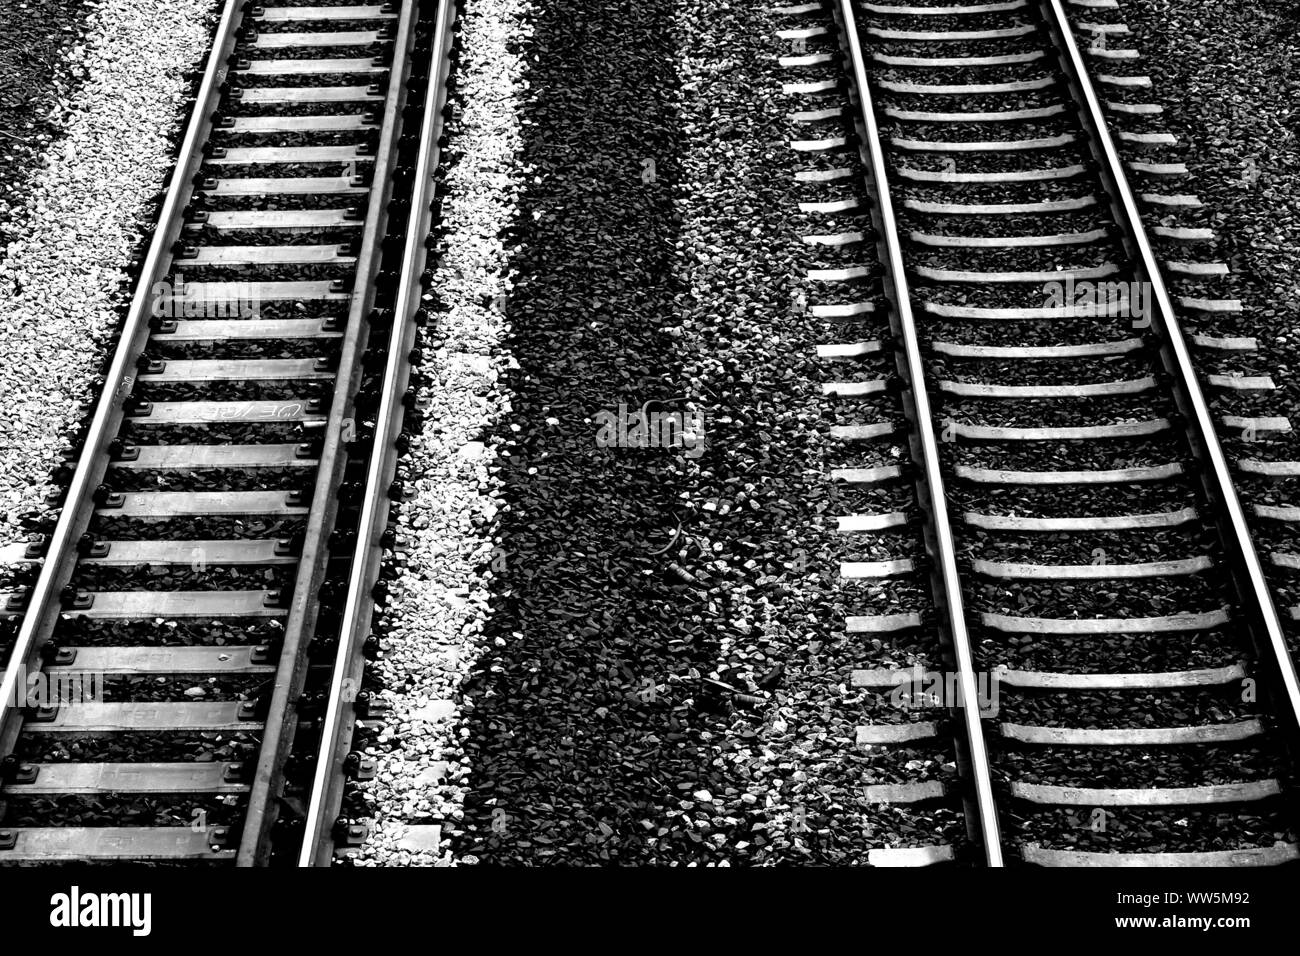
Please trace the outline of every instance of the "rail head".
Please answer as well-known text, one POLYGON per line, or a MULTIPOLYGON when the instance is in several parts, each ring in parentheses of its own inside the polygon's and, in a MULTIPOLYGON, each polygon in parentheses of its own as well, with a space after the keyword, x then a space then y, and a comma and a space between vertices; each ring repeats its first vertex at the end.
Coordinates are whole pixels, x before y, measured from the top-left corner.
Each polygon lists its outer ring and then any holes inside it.
POLYGON ((439 147, 456 9, 456 0, 438 0, 422 127, 386 363, 383 390, 375 421, 375 439, 367 469, 366 495, 362 503, 343 614, 329 688, 329 697, 316 758, 303 842, 298 859, 298 867, 329 866, 334 856, 333 826, 341 807, 345 782, 343 769, 356 721, 354 710, 363 664, 360 649, 370 630, 374 609, 372 591, 381 570, 383 537, 391 506, 386 492, 395 473, 403 416, 402 398, 410 377, 409 355, 415 336, 417 312, 421 305, 421 278, 429 258, 425 242, 431 228, 436 174, 441 152, 439 147))
POLYGON ((248 804, 236 862, 238 866, 263 866, 270 860, 271 830, 276 820, 284 769, 298 724, 297 706, 306 678, 308 649, 320 607, 319 593, 329 556, 329 538, 338 514, 338 488, 348 456, 346 447, 353 431, 344 424, 353 414, 354 392, 361 375, 369 328, 367 319, 376 297, 375 282, 381 266, 382 241, 387 223, 407 79, 410 67, 420 0, 406 0, 399 14, 370 195, 338 365, 339 373, 324 430, 305 536, 286 619, 279 662, 267 710, 266 724, 251 785, 248 804))
POLYGON ((248 0, 226 0, 159 215, 159 226, 150 242, 109 369, 63 504, 47 544, 45 558, 28 600, 0 687, 0 757, 12 753, 23 724, 19 681, 39 667, 40 650, 50 637, 60 615, 62 590, 69 582, 77 557, 76 544, 88 528, 94 509, 93 495, 107 471, 110 444, 123 421, 126 398, 130 397, 137 375, 136 360, 143 350, 150 331, 151 312, 159 281, 171 270, 172 249, 182 230, 183 215, 194 193, 193 179, 204 159, 202 147, 212 130, 212 116, 229 70, 229 61, 248 0))
POLYGON ((866 187, 876 204, 873 213, 886 266, 885 291, 891 305, 901 346, 900 367, 912 396, 914 456, 921 473, 917 486, 929 516, 939 601, 947 623, 961 694, 960 710, 975 792, 974 801, 986 864, 994 868, 1003 866, 1001 836, 992 787, 987 748, 979 715, 977 686, 945 490, 917 328, 888 179, 888 170, 874 108, 853 8, 853 0, 838 0, 838 14, 858 102, 857 117, 863 132, 862 147, 870 172, 866 187))
POLYGON ((1162 358, 1173 379, 1189 437, 1204 466, 1201 476, 1207 494, 1218 507, 1216 516, 1238 592, 1249 618, 1248 625, 1257 653, 1272 677, 1278 703, 1294 749, 1300 754, 1300 681, 1286 642, 1272 594, 1251 537, 1207 401, 1201 389, 1187 341, 1153 247, 1143 225, 1140 210, 1085 61, 1080 50, 1062 0, 1041 0, 1043 12, 1075 94, 1082 119, 1093 136, 1094 151, 1111 194, 1112 205, 1136 262, 1149 285, 1157 307, 1151 321, 1161 335, 1162 358))

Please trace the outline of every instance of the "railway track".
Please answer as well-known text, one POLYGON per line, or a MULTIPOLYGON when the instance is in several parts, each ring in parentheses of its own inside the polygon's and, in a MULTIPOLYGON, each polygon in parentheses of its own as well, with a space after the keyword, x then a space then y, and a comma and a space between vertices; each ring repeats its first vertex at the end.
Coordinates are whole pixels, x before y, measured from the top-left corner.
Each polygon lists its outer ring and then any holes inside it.
POLYGON ((7 549, 4 558, 33 566, 32 586, 3 595, 10 626, 0 717, 4 770, 0 862, 113 861, 269 863, 273 857, 325 863, 332 855, 343 772, 357 718, 368 716, 359 678, 410 370, 455 12, 451 0, 365 5, 278 3, 266 6, 231 0, 224 10, 164 204, 81 452, 69 457, 70 483, 51 534, 7 549))
MULTIPOLYGON (((884 502, 911 483, 910 510, 865 510, 838 519, 845 533, 920 533, 926 558, 901 538, 897 554, 843 562, 844 587, 873 581, 871 611, 847 620, 846 631, 863 635, 863 658, 891 663, 854 670, 854 687, 876 691, 878 706, 858 732, 859 746, 912 755, 955 747, 963 773, 959 787, 929 778, 866 788, 866 800, 891 809, 960 801, 970 839, 987 865, 1130 866, 1268 865, 1297 859, 1292 772, 1300 702, 1287 636, 1245 519, 1294 521, 1295 509, 1239 500, 1232 475, 1287 477, 1296 465, 1246 454, 1291 424, 1251 409, 1273 386, 1267 375, 1243 374, 1254 340, 1220 333, 1217 320, 1242 308, 1213 288, 1228 269, 1205 255, 1215 236, 1199 219, 1199 201, 1176 191, 1184 166, 1157 156, 1173 139, 1150 128, 1159 116, 1108 0, 1050 0, 970 4, 837 1, 776 7, 800 158, 816 266, 808 273, 809 307, 828 321, 826 393, 843 453, 830 476, 858 503, 884 502), (883 396, 901 390, 911 462, 881 465, 880 443, 898 439, 883 396), (902 609, 880 598, 891 582, 928 574, 932 599, 927 609, 902 609)), ((976 856, 948 837, 876 851, 877 865, 918 865, 976 856)), ((1273 554, 1272 564, 1291 568, 1292 556, 1273 554)))
MULTIPOLYGON (((864 647, 850 680, 864 715, 856 742, 876 760, 861 801, 876 813, 941 821, 937 838, 873 850, 870 865, 1024 862, 1048 866, 1265 865, 1297 859, 1292 771, 1300 697, 1283 621, 1246 520, 1300 521, 1300 511, 1267 499, 1239 501, 1232 476, 1295 477, 1300 465, 1267 460, 1267 436, 1291 425, 1252 406, 1273 384, 1248 368, 1253 342, 1216 324, 1241 306, 1213 290, 1226 268, 1204 254, 1212 240, 1194 198, 1172 191, 1181 165, 1127 154, 1170 145, 1160 132, 1107 0, 1076 0, 1073 27, 1061 0, 872 3, 837 0, 778 8, 809 220, 808 308, 828 323, 822 347, 846 556, 838 572, 863 607, 843 628, 864 647)), ((234 0, 228 3, 116 353, 50 535, 0 552, 5 563, 30 566, 31 586, 5 593, 0 862, 116 861, 326 864, 363 830, 342 811, 345 773, 366 770, 352 735, 373 709, 359 690, 394 481, 424 270, 454 12, 451 2, 259 6, 234 0)), ((1273 567, 1300 568, 1300 556, 1272 553, 1273 567)))

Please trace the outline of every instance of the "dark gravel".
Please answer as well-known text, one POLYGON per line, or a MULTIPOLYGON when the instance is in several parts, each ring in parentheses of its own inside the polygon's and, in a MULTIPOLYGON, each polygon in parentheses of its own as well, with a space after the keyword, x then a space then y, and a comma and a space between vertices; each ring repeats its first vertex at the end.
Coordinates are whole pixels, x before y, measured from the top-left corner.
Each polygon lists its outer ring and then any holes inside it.
POLYGON ((64 106, 83 75, 74 58, 65 59, 81 38, 86 17, 95 9, 87 0, 0 0, 0 258, 10 238, 7 228, 12 208, 20 205, 26 183, 38 168, 39 156, 57 135, 64 106))
MULTIPOLYGON (((925 588, 910 580, 838 586, 838 559, 898 557, 915 551, 907 535, 851 542, 833 532, 832 516, 881 508, 874 492, 834 490, 825 469, 903 453, 886 442, 851 449, 826 441, 829 424, 899 417, 894 399, 835 403, 819 393, 842 369, 815 365, 816 344, 876 337, 869 322, 835 331, 795 307, 797 277, 816 262, 798 235, 854 228, 847 217, 800 216, 796 202, 840 198, 850 190, 802 189, 792 180, 796 162, 819 167, 824 160, 790 151, 787 140, 826 133, 791 127, 776 56, 790 51, 774 32, 785 25, 756 10, 712 2, 688 9, 661 2, 601 5, 572 1, 538 8, 523 52, 532 63, 523 158, 537 173, 520 204, 509 348, 521 367, 509 382, 514 413, 497 438, 508 452, 499 532, 511 549, 486 630, 498 638, 467 683, 469 788, 463 828, 449 832, 460 857, 486 863, 861 863, 867 848, 960 839, 958 815, 866 806, 861 784, 955 775, 950 754, 853 749, 856 723, 905 719, 899 710, 847 687, 853 667, 936 661, 932 635, 884 641, 842 633, 844 616, 928 605, 925 588), (679 395, 705 410, 708 450, 696 461, 661 450, 593 449, 594 411, 679 395), (732 710, 736 697, 700 686, 698 674, 750 693, 752 707, 732 710), (654 183, 637 176, 645 156, 657 162, 654 183)), ((830 284, 807 289, 807 303, 860 300, 861 289, 830 284)), ((825 262, 872 262, 870 247, 858 256, 838 252, 825 262)))

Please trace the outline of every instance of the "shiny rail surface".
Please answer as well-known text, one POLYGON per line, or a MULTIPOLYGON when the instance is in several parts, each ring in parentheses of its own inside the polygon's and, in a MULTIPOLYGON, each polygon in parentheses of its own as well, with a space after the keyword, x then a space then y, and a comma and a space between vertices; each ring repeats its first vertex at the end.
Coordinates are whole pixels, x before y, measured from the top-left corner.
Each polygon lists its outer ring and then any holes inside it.
POLYGON ((367 489, 355 535, 356 548, 353 556, 325 714, 298 866, 328 866, 334 860, 337 833, 349 830, 348 820, 338 820, 346 778, 345 768, 356 723, 355 703, 364 673, 363 645, 370 632, 374 609, 372 592, 379 578, 390 506, 389 487, 395 475, 403 420, 403 400, 409 376, 409 353, 414 344, 428 254, 426 240, 430 233, 447 86, 456 6, 453 0, 440 0, 428 69, 422 128, 396 299, 392 316, 384 391, 375 420, 376 445, 371 454, 365 485, 367 489))
POLYGON ((924 363, 893 202, 887 183, 886 166, 852 4, 847 0, 841 0, 838 12, 847 47, 853 87, 857 94, 859 134, 869 173, 868 190, 875 200, 873 223, 877 233, 880 258, 886 264, 885 297, 889 303, 891 323, 898 345, 896 356, 900 376, 911 399, 906 403, 913 431, 910 437, 911 456, 921 475, 917 479, 918 495, 927 519, 927 551, 937 566, 935 588, 957 673, 961 705, 957 708, 962 730, 958 743, 965 751, 974 792, 968 803, 967 821, 975 820, 974 836, 989 867, 1002 867, 1002 846, 985 741, 978 706, 968 706, 979 698, 953 537, 946 502, 945 480, 941 472, 934 413, 924 372, 924 363))

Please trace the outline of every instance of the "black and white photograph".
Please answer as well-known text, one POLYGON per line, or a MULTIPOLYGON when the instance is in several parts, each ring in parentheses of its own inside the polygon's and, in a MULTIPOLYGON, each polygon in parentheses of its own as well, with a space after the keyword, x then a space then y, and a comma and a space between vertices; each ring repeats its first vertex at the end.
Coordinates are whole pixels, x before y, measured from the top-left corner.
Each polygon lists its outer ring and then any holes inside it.
POLYGON ((332 895, 377 893, 411 918, 455 918, 462 899, 581 894, 587 906, 653 922, 687 902, 726 946, 774 945, 792 899, 874 922, 868 945, 903 944, 982 912, 1064 938, 1232 943, 1285 925, 1300 854, 1300 398, 1300 5, 1270 0, 0 0, 0 884, 17 893, 12 939, 195 941, 196 899, 309 912, 322 945, 334 934, 332 895))

